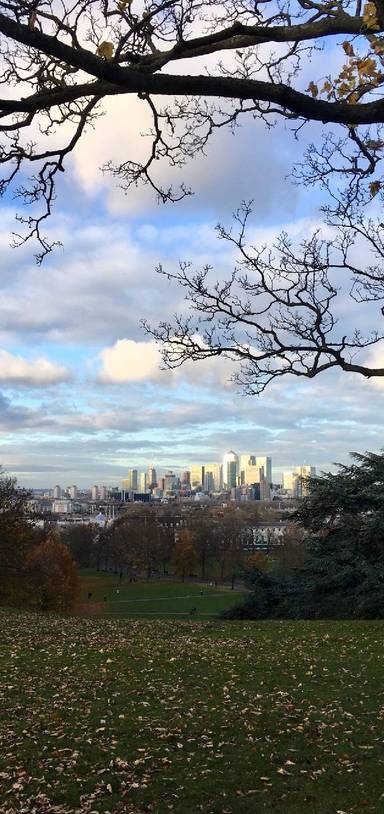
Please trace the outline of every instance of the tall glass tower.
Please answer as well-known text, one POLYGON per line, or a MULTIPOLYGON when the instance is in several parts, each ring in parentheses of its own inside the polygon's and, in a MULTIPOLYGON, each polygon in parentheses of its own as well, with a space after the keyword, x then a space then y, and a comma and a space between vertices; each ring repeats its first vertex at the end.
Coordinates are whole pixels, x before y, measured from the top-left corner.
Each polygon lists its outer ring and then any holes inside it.
POLYGON ((238 482, 238 475, 239 461, 238 456, 232 449, 224 455, 223 460, 223 482, 224 488, 230 489, 237 486, 238 482))

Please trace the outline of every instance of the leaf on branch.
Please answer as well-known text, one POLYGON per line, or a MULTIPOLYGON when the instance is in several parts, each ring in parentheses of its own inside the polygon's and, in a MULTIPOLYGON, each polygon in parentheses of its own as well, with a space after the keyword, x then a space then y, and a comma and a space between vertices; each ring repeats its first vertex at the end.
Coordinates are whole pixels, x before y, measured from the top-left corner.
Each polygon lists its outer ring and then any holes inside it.
POLYGON ((97 55, 104 57, 106 59, 110 59, 113 57, 114 51, 114 44, 108 41, 103 41, 97 48, 97 55))
POLYGON ((371 193, 372 198, 375 197, 380 190, 382 185, 380 181, 374 181, 369 184, 370 195, 371 193))
POLYGON ((374 2, 368 2, 364 5, 363 12, 363 22, 365 27, 371 30, 380 30, 380 27, 377 15, 377 11, 376 6, 374 2))
POLYGON ((318 87, 313 81, 311 81, 308 86, 307 91, 311 93, 312 97, 315 98, 317 97, 319 92, 318 87))
POLYGON ((342 45, 344 51, 348 56, 353 57, 354 55, 354 51, 353 47, 351 43, 347 41, 344 41, 342 45))
POLYGON ((131 5, 132 1, 133 0, 118 0, 117 5, 118 10, 120 13, 124 13, 129 6, 131 5))

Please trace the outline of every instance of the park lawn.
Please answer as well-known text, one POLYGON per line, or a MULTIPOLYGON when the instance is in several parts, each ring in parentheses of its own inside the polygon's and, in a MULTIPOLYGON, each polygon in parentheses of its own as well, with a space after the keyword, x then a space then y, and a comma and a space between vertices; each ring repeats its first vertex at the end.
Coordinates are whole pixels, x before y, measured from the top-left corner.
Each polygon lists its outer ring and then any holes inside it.
POLYGON ((174 580, 152 578, 147 580, 141 578, 136 582, 130 582, 125 576, 120 584, 118 574, 98 572, 89 569, 80 572, 81 580, 81 593, 79 611, 81 615, 96 615, 115 619, 126 618, 190 618, 192 609, 196 609, 193 614, 194 619, 206 619, 214 616, 239 602, 245 596, 244 592, 233 591, 227 586, 214 586, 174 580), (87 600, 88 593, 92 593, 91 600, 87 600))
POLYGON ((178 814, 242 814, 264 812, 279 814, 357 814, 384 810, 384 746, 383 622, 199 622, 171 620, 116 620, 66 618, 0 610, 0 814, 97 814, 137 814, 174 812, 178 814))

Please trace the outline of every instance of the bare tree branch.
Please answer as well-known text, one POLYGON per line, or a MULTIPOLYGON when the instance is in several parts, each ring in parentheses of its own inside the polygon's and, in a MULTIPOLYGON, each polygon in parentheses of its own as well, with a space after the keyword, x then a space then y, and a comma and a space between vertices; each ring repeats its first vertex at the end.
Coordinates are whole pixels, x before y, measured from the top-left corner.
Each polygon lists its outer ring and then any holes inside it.
POLYGON ((297 377, 313 378, 328 369, 337 368, 369 378, 384 376, 384 367, 373 367, 366 363, 366 350, 384 340, 384 325, 381 318, 377 328, 366 334, 355 327, 350 336, 339 333, 335 302, 349 295, 354 302, 384 302, 384 225, 348 215, 348 222, 334 220, 335 233, 333 239, 323 239, 318 231, 295 247, 284 232, 280 235, 272 248, 247 246, 246 229, 251 210, 250 204, 244 204, 234 215, 237 232, 218 225, 218 236, 236 247, 239 254, 239 262, 231 277, 223 282, 210 283, 211 268, 207 266, 202 271, 192 272, 189 263, 181 263, 178 272, 166 272, 161 266, 157 271, 184 288, 189 311, 186 316, 177 315, 172 323, 162 322, 156 329, 144 321, 143 327, 161 346, 165 367, 177 368, 187 361, 199 361, 215 356, 223 356, 239 364, 233 379, 247 394, 260 394, 272 381, 288 374, 297 377), (373 263, 361 269, 349 260, 357 242, 367 255, 371 255, 373 263))

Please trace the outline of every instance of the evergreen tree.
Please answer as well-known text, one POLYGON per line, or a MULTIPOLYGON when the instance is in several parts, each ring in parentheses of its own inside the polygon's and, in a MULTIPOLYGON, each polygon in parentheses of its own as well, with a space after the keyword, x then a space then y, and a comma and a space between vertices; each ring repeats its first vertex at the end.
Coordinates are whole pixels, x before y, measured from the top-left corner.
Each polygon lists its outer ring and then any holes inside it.
POLYGON ((304 528, 308 556, 305 562, 291 573, 265 574, 255 570, 248 575, 252 593, 245 604, 235 609, 232 614, 238 618, 373 618, 384 617, 384 454, 367 453, 363 455, 354 453, 352 465, 339 465, 337 473, 328 473, 308 481, 308 496, 303 499, 295 518, 304 528))

